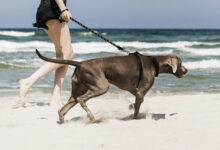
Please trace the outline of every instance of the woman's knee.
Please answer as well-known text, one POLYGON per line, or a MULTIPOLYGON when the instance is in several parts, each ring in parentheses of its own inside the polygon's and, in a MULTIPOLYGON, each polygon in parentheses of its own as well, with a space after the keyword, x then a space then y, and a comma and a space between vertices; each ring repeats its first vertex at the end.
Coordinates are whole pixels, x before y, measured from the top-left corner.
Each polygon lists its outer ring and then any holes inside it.
POLYGON ((73 58, 74 54, 72 46, 69 48, 67 49, 69 50, 65 50, 64 59, 70 59, 71 60, 73 58))
POLYGON ((74 54, 73 49, 72 47, 66 48, 68 47, 62 47, 62 49, 61 50, 57 50, 56 55, 57 58, 60 58, 70 60, 72 59, 74 54))

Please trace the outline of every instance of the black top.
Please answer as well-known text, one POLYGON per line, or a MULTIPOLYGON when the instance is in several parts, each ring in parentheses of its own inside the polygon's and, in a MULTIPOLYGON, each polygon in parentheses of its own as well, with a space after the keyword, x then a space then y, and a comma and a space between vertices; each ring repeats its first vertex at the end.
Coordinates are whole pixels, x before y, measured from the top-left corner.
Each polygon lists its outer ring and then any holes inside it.
MULTIPOLYGON (((47 25, 46 27, 46 22, 51 19, 56 19, 60 21, 60 22, 64 22, 64 20, 60 19, 59 18, 61 10, 59 8, 55 0, 41 0, 40 4, 37 10, 36 19, 36 23, 33 24, 34 27, 42 28, 46 28, 48 29, 47 25)), ((66 5, 66 0, 63 0, 65 5, 66 5)))

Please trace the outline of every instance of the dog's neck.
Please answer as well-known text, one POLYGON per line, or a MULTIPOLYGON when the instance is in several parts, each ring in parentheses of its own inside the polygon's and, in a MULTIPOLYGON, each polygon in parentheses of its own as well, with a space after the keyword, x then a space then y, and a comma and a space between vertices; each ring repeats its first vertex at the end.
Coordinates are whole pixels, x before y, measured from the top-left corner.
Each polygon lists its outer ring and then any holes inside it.
POLYGON ((152 56, 155 60, 157 62, 158 68, 158 74, 162 73, 166 73, 173 74, 172 72, 172 68, 168 65, 166 65, 167 63, 166 64, 167 58, 167 56, 152 56))
POLYGON ((159 66, 158 62, 155 58, 154 56, 148 56, 151 60, 155 69, 155 77, 158 77, 159 71, 159 66))

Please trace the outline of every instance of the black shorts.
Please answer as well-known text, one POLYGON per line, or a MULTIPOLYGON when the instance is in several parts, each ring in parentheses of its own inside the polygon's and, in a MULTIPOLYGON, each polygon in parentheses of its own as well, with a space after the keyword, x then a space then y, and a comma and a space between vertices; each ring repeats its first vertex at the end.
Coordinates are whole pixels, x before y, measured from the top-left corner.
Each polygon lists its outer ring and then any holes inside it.
MULTIPOLYGON (((41 0, 40 4, 37 10, 36 19, 36 23, 33 24, 34 27, 43 28, 49 29, 48 28, 46 25, 46 22, 51 19, 56 19, 60 21, 60 22, 64 22, 64 20, 60 19, 59 20, 60 14, 60 10, 58 6, 55 1, 56 0, 41 0)), ((66 5, 66 0, 63 0, 65 5, 66 5)))

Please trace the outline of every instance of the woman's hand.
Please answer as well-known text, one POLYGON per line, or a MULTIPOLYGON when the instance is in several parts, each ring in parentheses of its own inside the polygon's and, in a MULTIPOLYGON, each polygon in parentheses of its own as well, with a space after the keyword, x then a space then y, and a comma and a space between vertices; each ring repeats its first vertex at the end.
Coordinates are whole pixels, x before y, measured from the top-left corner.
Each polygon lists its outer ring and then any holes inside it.
POLYGON ((67 10, 63 12, 61 16, 63 20, 67 21, 68 22, 72 16, 70 12, 67 10))

